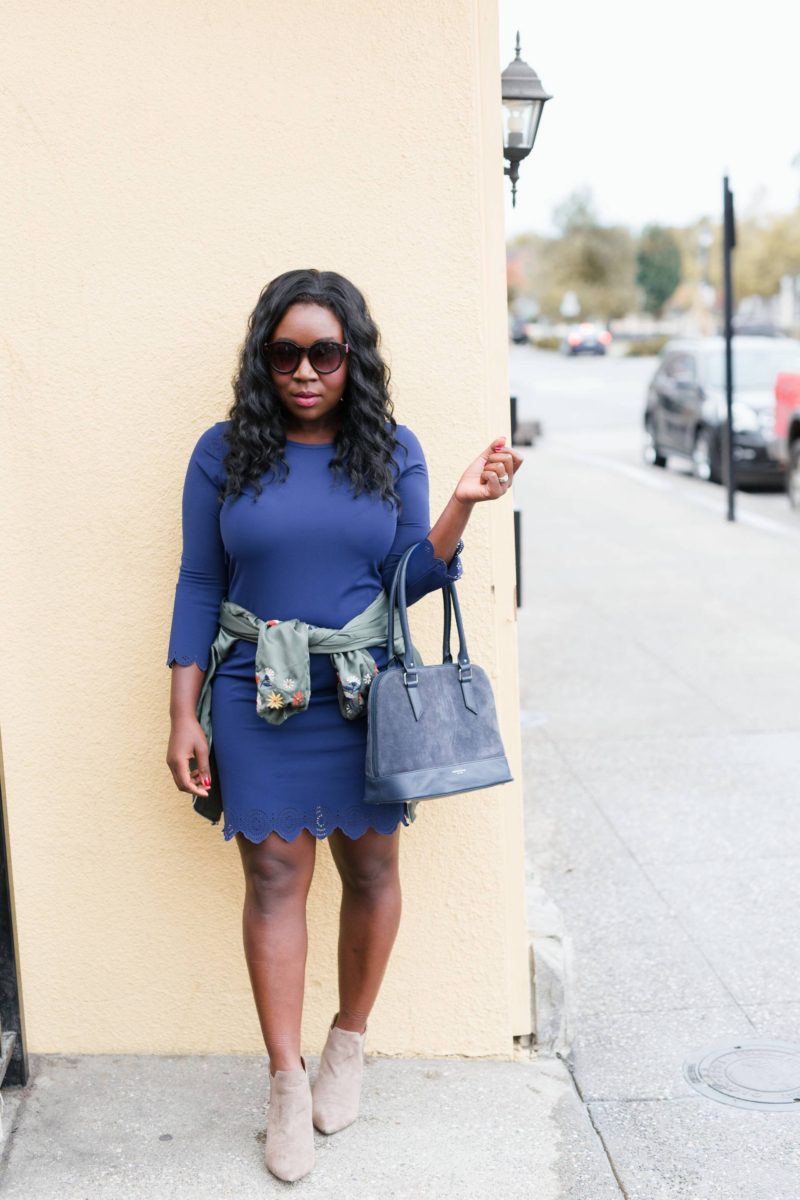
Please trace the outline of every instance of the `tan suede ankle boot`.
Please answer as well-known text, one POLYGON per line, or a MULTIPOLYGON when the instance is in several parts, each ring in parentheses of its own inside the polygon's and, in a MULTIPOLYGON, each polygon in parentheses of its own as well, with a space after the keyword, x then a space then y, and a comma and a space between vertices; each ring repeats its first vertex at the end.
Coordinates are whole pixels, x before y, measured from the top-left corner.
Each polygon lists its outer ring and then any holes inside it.
POLYGON ((312 1090, 312 1106, 313 1124, 321 1133, 332 1134, 344 1128, 356 1120, 359 1112, 363 1067, 363 1052, 367 1029, 361 1034, 340 1029, 335 1024, 337 1013, 330 1027, 320 1061, 319 1068, 312 1090))
POLYGON ((276 1071, 274 1075, 270 1073, 270 1087, 265 1152, 266 1167, 277 1177, 285 1181, 294 1181, 308 1174, 314 1166, 315 1155, 311 1105, 311 1094, 305 1060, 301 1059, 302 1067, 287 1071, 276 1071))

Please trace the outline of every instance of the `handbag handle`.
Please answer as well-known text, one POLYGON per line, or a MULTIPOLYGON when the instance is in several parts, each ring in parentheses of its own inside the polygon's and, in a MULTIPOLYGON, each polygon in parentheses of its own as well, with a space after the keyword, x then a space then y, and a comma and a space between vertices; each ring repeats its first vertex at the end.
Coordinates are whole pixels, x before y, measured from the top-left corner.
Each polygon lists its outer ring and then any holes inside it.
POLYGON ((443 640, 443 663, 452 661, 452 655, 450 647, 451 625, 451 608, 455 612, 456 626, 459 637, 459 644, 458 661, 460 670, 459 677, 461 679, 461 670, 465 671, 471 666, 466 643, 466 638, 457 591, 453 581, 448 581, 447 586, 442 589, 445 608, 443 640))
POLYGON ((452 603, 450 593, 448 589, 442 588, 442 595, 444 606, 443 641, 442 659, 443 663, 452 662, 451 644, 451 621, 452 603))
MULTIPOLYGON (((387 665, 392 661, 396 661, 399 665, 403 665, 403 660, 394 648, 395 631, 394 626, 394 615, 397 602, 397 592, 401 569, 416 546, 412 545, 403 552, 395 570, 390 587, 388 607, 387 638, 387 650, 388 656, 387 665)), ((409 650, 404 635, 404 650, 409 650)))
MULTIPOLYGON (((398 664, 403 666, 406 677, 412 672, 413 686, 416 681, 416 666, 408 621, 406 589, 406 574, 408 561, 418 543, 407 548, 398 564, 390 587, 387 634, 387 647, 398 664), (399 616, 404 645, 404 651, 402 657, 393 651, 394 641, 394 612, 396 603, 399 610, 399 616)), ((448 580, 442 587, 444 610, 443 650, 442 663, 453 661, 450 649, 451 609, 454 613, 459 637, 458 663, 460 680, 467 682, 471 679, 470 662, 460 605, 454 580, 448 580)))

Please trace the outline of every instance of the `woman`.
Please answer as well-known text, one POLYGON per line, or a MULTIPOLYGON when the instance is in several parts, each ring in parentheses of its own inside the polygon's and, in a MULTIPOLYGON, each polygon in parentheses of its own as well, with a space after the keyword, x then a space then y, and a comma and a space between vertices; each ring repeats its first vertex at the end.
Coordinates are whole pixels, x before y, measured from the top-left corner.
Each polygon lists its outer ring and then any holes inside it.
MULTIPOLYGON (((179 790, 206 797, 210 784, 208 744, 195 712, 225 596, 265 623, 300 622, 339 629, 389 588, 395 566, 407 546, 419 542, 408 563, 407 593, 409 604, 461 575, 460 539, 475 503, 504 496, 522 460, 499 438, 467 467, 436 523, 430 528, 427 467, 421 445, 410 429, 395 422, 388 388, 390 373, 378 350, 380 335, 361 293, 345 276, 311 269, 287 271, 265 287, 248 322, 228 418, 203 432, 191 454, 183 491, 183 550, 176 589, 167 663, 171 668, 171 730, 167 760, 179 790)), ((237 841, 245 876, 243 935, 246 960, 270 1065, 270 1099, 265 1158, 271 1172, 289 1181, 309 1173, 314 1163, 313 1128, 332 1134, 357 1118, 367 1021, 379 990, 400 920, 399 829, 415 818, 412 804, 367 805, 363 800, 366 720, 343 719, 341 681, 328 654, 309 654, 307 691, 268 668, 254 678, 254 644, 240 637, 217 668, 210 685, 214 751, 224 807, 223 836, 237 841), (319 839, 327 837, 342 883, 339 947, 339 1008, 331 1024, 312 1093, 299 1046, 307 943, 306 904, 319 839)), ((386 644, 368 648, 378 670, 387 665, 386 644)))

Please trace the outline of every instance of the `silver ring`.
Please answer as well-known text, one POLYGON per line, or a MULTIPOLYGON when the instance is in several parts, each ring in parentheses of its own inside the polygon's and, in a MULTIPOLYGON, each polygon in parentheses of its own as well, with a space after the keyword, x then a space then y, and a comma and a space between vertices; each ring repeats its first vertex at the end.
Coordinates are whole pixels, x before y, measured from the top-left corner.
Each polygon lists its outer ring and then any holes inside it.
POLYGON ((502 474, 504 475, 498 476, 498 480, 500 483, 504 483, 508 482, 509 477, 507 473, 502 474))

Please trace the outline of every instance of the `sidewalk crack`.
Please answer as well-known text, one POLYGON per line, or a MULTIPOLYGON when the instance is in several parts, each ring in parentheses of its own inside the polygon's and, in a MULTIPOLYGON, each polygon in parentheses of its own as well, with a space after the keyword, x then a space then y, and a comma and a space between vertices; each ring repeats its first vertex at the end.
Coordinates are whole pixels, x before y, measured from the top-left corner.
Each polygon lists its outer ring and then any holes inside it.
POLYGON ((585 1099, 576 1076, 573 1064, 570 1059, 557 1052, 555 1057, 559 1058, 566 1067, 576 1094, 585 1112, 608 1164, 623 1200, 630 1200, 629 1194, 623 1183, 610 1150, 601 1130, 595 1120, 590 1106, 585 1099))

